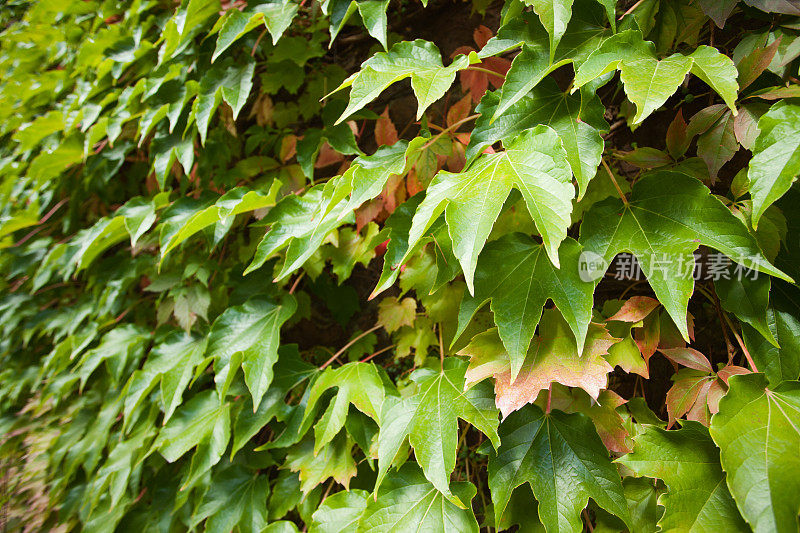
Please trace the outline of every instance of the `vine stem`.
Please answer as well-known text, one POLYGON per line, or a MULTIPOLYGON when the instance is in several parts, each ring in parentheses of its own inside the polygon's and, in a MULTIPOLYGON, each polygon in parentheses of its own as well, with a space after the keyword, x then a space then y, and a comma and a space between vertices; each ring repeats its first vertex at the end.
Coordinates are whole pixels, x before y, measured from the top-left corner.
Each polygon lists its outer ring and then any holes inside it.
POLYGON ((289 294, 293 294, 297 288, 299 283, 303 278, 305 276, 305 272, 302 272, 295 280, 289 291, 289 294))
POLYGON ((610 168, 606 162, 604 158, 601 158, 602 165, 603 165, 609 176, 618 194, 626 207, 629 205, 628 201, 621 189, 612 172, 610 168))
POLYGON ((392 344, 388 346, 379 350, 360 360, 360 362, 367 362, 377 356, 397 346, 396 344, 392 344))
POLYGON ((727 315, 723 315, 726 321, 742 351, 746 359, 754 372, 759 372, 757 367, 745 345, 742 339, 736 331, 730 319, 727 315))
POLYGON ((432 138, 429 142, 425 144, 422 148, 423 149, 427 148, 437 141, 440 137, 449 132, 457 128, 464 123, 477 118, 481 116, 481 114, 477 113, 460 120, 444 129, 438 134, 432 138))
POLYGON ((329 359, 320 366, 318 370, 323 370, 332 363, 336 360, 349 348, 359 340, 367 335, 383 326, 379 325, 375 325, 354 338, 338 351, 329 359))

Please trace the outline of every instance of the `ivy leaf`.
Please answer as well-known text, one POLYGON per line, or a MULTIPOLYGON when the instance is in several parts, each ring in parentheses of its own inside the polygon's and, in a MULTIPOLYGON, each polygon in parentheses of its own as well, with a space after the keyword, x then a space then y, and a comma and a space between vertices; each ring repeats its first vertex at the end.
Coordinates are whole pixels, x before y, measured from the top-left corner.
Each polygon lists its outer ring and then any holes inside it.
POLYGON ((539 126, 518 136, 502 153, 483 155, 465 171, 455 174, 443 171, 437 174, 427 190, 426 196, 417 209, 408 238, 409 248, 400 263, 404 262, 427 230, 443 212, 452 238, 454 253, 462 267, 470 293, 474 293, 473 278, 478 256, 512 188, 520 190, 544 243, 546 252, 553 264, 559 267, 558 246, 566 236, 566 229, 570 225, 571 201, 575 193, 564 149, 554 130, 546 126, 539 126))
POLYGON ((254 412, 257 409, 272 380, 273 374, 272 368, 278 357, 279 335, 280 327, 294 314, 297 304, 293 296, 286 294, 278 304, 262 299, 252 299, 239 306, 228 308, 214 322, 208 336, 208 356, 214 359, 215 380, 220 398, 224 398, 228 388, 239 366, 243 369, 245 381, 252 395, 254 412))
POLYGON ((152 447, 151 451, 158 450, 168 462, 174 462, 189 450, 194 447, 205 442, 213 433, 218 425, 229 427, 230 411, 229 404, 220 402, 219 398, 211 389, 197 394, 188 401, 180 406, 173 417, 161 430, 152 447))
POLYGON ((341 491, 327 497, 313 514, 313 521, 310 529, 310 533, 337 533, 356 530, 358 523, 368 504, 369 493, 363 490, 353 489, 349 491, 341 491))
POLYGON ((499 522, 515 488, 528 482, 538 503, 539 518, 548 531, 582 531, 581 512, 591 498, 601 507, 630 524, 630 516, 620 477, 594 427, 589 418, 580 414, 566 414, 556 410, 547 415, 535 405, 529 405, 507 417, 500 426, 501 445, 495 454, 490 452, 488 470, 489 483, 497 522, 499 522))
POLYGON ((456 505, 449 500, 427 480, 416 464, 406 463, 396 472, 389 475, 377 492, 377 498, 368 498, 366 508, 359 522, 357 533, 375 532, 380 533, 431 531, 450 533, 479 532, 478 525, 469 503, 476 494, 475 486, 468 482, 454 482, 445 494, 454 494, 460 501, 465 502, 466 509, 456 505))
POLYGON ((759 133, 753 151, 753 157, 748 168, 749 187, 753 201, 752 222, 753 228, 757 228, 760 218, 769 206, 786 193, 794 180, 800 172, 800 106, 783 102, 778 102, 758 120, 759 133))
POLYGON ((299 4, 285 0, 256 5, 250 12, 242 12, 237 9, 229 9, 219 32, 215 49, 211 59, 212 63, 229 47, 240 38, 259 25, 264 24, 272 39, 273 44, 277 44, 281 36, 290 25, 299 8, 299 4))
POLYGON ((180 331, 173 331, 154 347, 141 370, 137 370, 132 374, 124 392, 125 397, 123 410, 127 424, 132 413, 139 406, 146 396, 156 385, 160 385, 161 402, 164 413, 164 423, 168 422, 177 407, 181 404, 183 393, 189 383, 196 366, 201 363, 206 347, 206 339, 196 337, 180 331))
POLYGON ((302 492, 306 495, 315 487, 330 477, 348 489, 351 478, 356 475, 356 466, 351 455, 353 443, 345 433, 339 433, 317 453, 314 452, 314 438, 305 439, 290 449, 286 457, 286 464, 292 472, 299 472, 302 492))
POLYGON ((383 382, 375 366, 367 363, 352 362, 335 369, 326 368, 314 383, 309 394, 303 421, 304 425, 316 411, 317 404, 324 391, 336 386, 338 390, 335 398, 331 400, 325 412, 315 427, 315 453, 332 440, 345 424, 350 403, 378 423, 385 395, 383 382))
MULTIPOLYGON (((378 443, 379 472, 375 487, 378 489, 392 464, 397 460, 401 447, 407 438, 426 477, 436 488, 450 500, 459 501, 449 489, 449 478, 455 467, 458 436, 458 419, 463 419, 485 434, 496 447, 500 444, 497 434, 498 418, 489 384, 481 384, 464 392, 467 363, 457 358, 451 357, 445 360, 443 370, 439 372, 426 368, 417 370, 410 376, 417 386, 417 392, 385 409, 381 416, 381 427, 378 443)), ((459 506, 468 505, 468 501, 462 501, 459 506)))
POLYGON ((593 206, 586 215, 582 224, 580 241, 586 251, 598 254, 609 264, 618 253, 627 252, 635 255, 656 296, 672 318, 685 340, 689 340, 686 313, 689 298, 693 292, 694 252, 701 243, 717 250, 744 266, 784 279, 788 276, 770 264, 763 256, 754 238, 740 220, 719 200, 699 181, 684 174, 668 171, 656 171, 643 176, 633 187, 630 200, 625 204, 617 199, 609 199, 593 206))
POLYGON ((556 131, 565 149, 569 163, 579 185, 578 199, 583 198, 589 182, 595 176, 604 148, 604 141, 601 135, 609 129, 604 116, 605 109, 596 95, 584 94, 573 96, 560 90, 554 80, 547 78, 494 119, 500 96, 498 91, 486 93, 475 111, 481 114, 470 137, 470 142, 466 152, 467 160, 471 161, 489 146, 500 140, 510 141, 518 134, 539 124, 548 125, 556 131))
POLYGON ((267 525, 267 516, 266 502, 269 491, 269 481, 266 476, 260 475, 239 465, 231 465, 215 474, 211 480, 209 489, 192 518, 192 529, 206 519, 204 531, 216 533, 230 532, 236 528, 243 533, 254 533, 262 531, 267 525))
MULTIPOLYGON (((352 164, 342 176, 330 181, 325 195, 326 201, 322 210, 323 216, 327 214, 349 196, 347 203, 341 210, 342 216, 357 208, 367 201, 377 197, 383 190, 390 178, 397 175, 404 175, 412 162, 412 158, 425 143, 426 139, 422 137, 418 137, 409 142, 402 140, 390 146, 382 146, 373 154, 369 156, 360 156, 353 160, 352 164), (332 187, 332 193, 327 192, 332 187)), ((325 219, 320 218, 320 223, 325 219)))
POLYGON ((596 2, 580 2, 572 10, 572 16, 566 29, 552 58, 547 52, 550 35, 542 25, 538 17, 524 13, 498 31, 497 37, 489 41, 481 52, 481 57, 495 54, 522 44, 522 50, 514 59, 504 82, 497 107, 491 120, 498 120, 509 108, 526 95, 551 72, 568 63, 581 64, 601 43, 608 30, 605 23, 603 11, 596 2))
POLYGON ((378 319, 377 324, 382 326, 389 334, 405 326, 413 326, 416 316, 417 302, 412 298, 408 297, 401 300, 395 297, 385 297, 378 306, 378 319))
POLYGON ((188 218, 179 226, 175 226, 168 232, 161 232, 161 261, 172 250, 188 238, 209 226, 219 223, 225 223, 229 218, 242 213, 264 208, 275 204, 277 194, 282 185, 281 181, 275 180, 268 191, 263 194, 258 191, 251 191, 243 187, 238 187, 229 191, 219 198, 215 204, 200 210, 188 218))
POLYGON ((643 431, 635 437, 634 451, 617 460, 639 475, 662 479, 667 486, 668 492, 659 497, 659 503, 666 508, 659 524, 662 531, 702 531, 707 530, 748 531, 725 482, 725 475, 719 463, 719 451, 709 436, 708 430, 699 423, 686 421, 680 430, 667 431, 654 426, 643 426, 643 431))
POLYGON ((388 21, 386 12, 389 4, 389 0, 365 0, 357 3, 358 10, 365 27, 370 35, 380 42, 384 50, 388 49, 387 40, 388 21))
POLYGON ((753 279, 747 276, 729 276, 729 279, 722 278, 714 280, 715 289, 723 308, 727 311, 732 313, 758 331, 764 338, 777 347, 778 343, 769 327, 767 320, 771 282, 769 277, 764 276, 753 279))
POLYGON ((718 92, 734 114, 736 114, 735 101, 738 93, 737 72, 732 60, 711 47, 701 46, 688 56, 677 53, 660 60, 656 56, 654 43, 643 40, 642 34, 636 30, 626 30, 609 38, 579 66, 573 85, 573 92, 585 84, 609 72, 620 70, 627 97, 636 105, 636 113, 631 124, 636 125, 665 103, 683 81, 686 75, 691 71, 718 92))
POLYGON ((352 212, 343 212, 344 200, 322 217, 318 212, 319 206, 324 204, 324 184, 311 189, 303 195, 290 195, 283 198, 261 222, 270 228, 257 246, 254 258, 249 266, 244 270, 245 275, 259 268, 275 253, 288 246, 284 265, 276 277, 276 281, 286 277, 302 266, 321 245, 329 233, 339 226, 354 221, 352 212))
POLYGON ((567 27, 567 25, 572 15, 572 6, 573 0, 527 0, 525 3, 532 6, 549 35, 550 46, 549 62, 553 62, 558 45, 567 27))
POLYGON ((215 64, 205 72, 200 81, 199 94, 192 105, 192 116, 196 121, 202 144, 205 144, 208 127, 212 115, 223 100, 230 106, 233 112, 233 119, 235 120, 248 98, 251 89, 255 65, 255 61, 250 56, 245 56, 246 60, 234 62, 226 60, 215 64))
POLYGON ((719 411, 712 419, 711 436, 719 447, 722 466, 728 474, 727 483, 742 514, 755 531, 789 532, 797 530, 800 505, 800 480, 795 474, 800 466, 800 430, 797 425, 800 418, 800 382, 789 381, 769 390, 764 374, 734 375, 729 380, 730 389, 720 402, 719 411))
POLYGON ((432 103, 441 98, 454 81, 456 73, 477 60, 467 56, 460 55, 447 67, 443 66, 438 48, 433 43, 419 39, 413 41, 402 41, 396 44, 387 52, 379 52, 360 65, 362 69, 345 80, 334 92, 351 86, 349 104, 335 124, 338 124, 379 96, 389 85, 406 78, 410 77, 413 91, 418 101, 417 120, 421 118, 423 113, 432 103))
POLYGON ((526 235, 515 233, 489 243, 483 251, 477 263, 474 296, 465 295, 461 304, 455 342, 464 331, 475 314, 487 301, 491 301, 491 307, 498 332, 510 357, 511 381, 515 380, 523 364, 544 306, 548 299, 552 300, 561 312, 575 338, 578 348, 582 351, 592 314, 593 294, 593 284, 582 280, 578 271, 581 248, 577 242, 570 238, 565 239, 559 250, 561 269, 556 269, 546 256, 543 246, 526 235))
POLYGON ((541 391, 546 390, 555 382, 568 386, 582 388, 596 400, 601 390, 607 386, 607 374, 614 369, 603 356, 619 339, 611 337, 603 326, 591 323, 584 350, 578 350, 573 336, 563 318, 557 310, 547 309, 543 314, 539 326, 539 334, 534 340, 516 380, 511 375, 508 355, 500 349, 496 330, 492 329, 473 338, 473 342, 459 353, 471 356, 468 378, 471 383, 494 374, 495 382, 496 404, 505 417, 529 403, 534 402, 541 391))
POLYGON ((741 325, 744 341, 759 371, 764 373, 772 386, 776 386, 784 380, 797 380, 800 375, 800 319, 798 321, 797 288, 776 280, 772 285, 770 307, 766 311, 765 322, 771 337, 777 341, 779 347, 762 335, 759 330, 747 324, 741 325))

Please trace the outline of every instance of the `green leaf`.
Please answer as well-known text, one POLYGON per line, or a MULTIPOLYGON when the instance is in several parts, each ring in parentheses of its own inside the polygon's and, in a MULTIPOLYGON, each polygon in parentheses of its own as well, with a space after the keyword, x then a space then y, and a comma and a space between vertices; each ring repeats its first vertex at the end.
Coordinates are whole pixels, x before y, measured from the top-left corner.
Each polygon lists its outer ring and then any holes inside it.
POLYGON ((224 398, 228 388, 240 365, 243 369, 245 381, 252 395, 254 412, 257 409, 272 380, 273 374, 272 368, 278 357, 279 334, 280 328, 294 313, 297 305, 292 295, 286 294, 278 304, 262 299, 252 299, 239 306, 229 308, 214 321, 208 336, 208 356, 214 359, 215 380, 220 398, 224 398))
POLYGON ((299 4, 286 0, 266 3, 255 6, 251 12, 242 12, 237 9, 229 9, 226 13, 228 14, 220 29, 217 39, 216 47, 212 56, 212 63, 229 47, 236 41, 254 28, 263 23, 271 35, 273 44, 277 44, 281 36, 290 25, 299 8, 299 4))
POLYGON ((562 37, 566 30, 569 21, 572 15, 572 6, 573 0, 526 0, 526 4, 532 5, 533 9, 539 17, 542 24, 548 31, 550 44, 549 49, 550 51, 549 60, 551 64, 555 56, 555 52, 562 37))
POLYGON ((561 312, 573 334, 581 353, 591 318, 594 284, 582 280, 579 273, 581 246, 569 237, 562 243, 559 252, 561 268, 557 270, 546 256, 543 245, 538 244, 526 235, 516 233, 504 237, 487 245, 477 263, 474 296, 465 295, 460 306, 458 328, 455 339, 462 334, 475 314, 487 301, 491 301, 491 308, 499 334, 509 355, 512 381, 516 378, 525 359, 544 306, 548 299, 552 300, 561 312))
POLYGON ((368 504, 369 492, 362 490, 354 489, 349 491, 341 491, 327 497, 313 514, 313 522, 310 529, 310 533, 339 533, 345 531, 354 531, 357 527, 362 515, 368 504))
POLYGON ((136 370, 132 375, 125 390, 124 413, 127 422, 133 411, 139 406, 146 396, 155 386, 160 384, 161 400, 165 423, 169 420, 177 407, 181 404, 183 392, 187 387, 196 367, 202 360, 206 347, 206 339, 196 337, 181 331, 173 331, 161 342, 153 348, 141 370, 136 370))
POLYGON ((170 420, 161 430, 153 445, 153 450, 158 450, 168 462, 174 462, 189 450, 194 447, 205 442, 211 436, 218 425, 229 427, 230 407, 228 403, 222 403, 213 390, 208 390, 195 395, 187 402, 181 405, 170 420))
POLYGON ((320 206, 326 204, 326 192, 323 184, 311 189, 302 196, 290 195, 283 198, 261 222, 270 228, 258 244, 253 260, 244 272, 246 274, 261 267, 273 254, 288 246, 284 265, 276 277, 276 281, 284 278, 302 266, 321 245, 329 233, 342 224, 354 222, 352 211, 345 211, 345 201, 340 202, 324 216, 316 216, 320 206))
POLYGON ((565 151, 555 132, 545 125, 527 131, 508 144, 505 151, 480 157, 466 171, 456 174, 443 171, 437 174, 427 190, 426 196, 417 209, 409 234, 409 250, 400 262, 404 262, 411 251, 443 211, 453 243, 453 251, 462 267, 468 288, 474 293, 473 280, 478 256, 506 199, 514 187, 521 192, 530 213, 542 237, 548 257, 558 267, 558 246, 566 236, 566 229, 570 224, 571 200, 576 195, 565 151))
POLYGON ((768 326, 767 312, 769 303, 770 284, 770 277, 763 276, 753 279, 747 276, 738 276, 734 274, 727 279, 721 278, 714 281, 715 289, 723 308, 754 328, 767 340, 776 347, 779 343, 768 326))
POLYGON ((344 427, 350 403, 378 423, 385 395, 384 384, 374 364, 352 362, 335 369, 327 368, 314 383, 309 394, 303 421, 303 425, 316 413, 318 401, 324 392, 333 387, 338 389, 336 396, 332 399, 323 415, 315 427, 315 454, 344 427))
POLYGON ((229 60, 216 63, 206 71, 200 81, 199 93, 192 107, 192 116, 196 121, 202 144, 205 144, 209 123, 214 112, 223 100, 231 107, 234 120, 246 102, 252 87, 252 81, 256 62, 248 55, 245 60, 236 62, 229 60))
POLYGON ((389 5, 389 0, 365 0, 357 3, 358 10, 364 24, 369 34, 379 41, 385 50, 388 50, 387 37, 388 22, 386 12, 389 5))
POLYGON ((266 502, 269 491, 269 479, 237 464, 216 472, 210 482, 210 487, 192 518, 192 528, 206 519, 204 530, 215 533, 226 533, 236 529, 242 533, 260 533, 267 525, 267 515, 266 502))
POLYGON ((719 452, 708 434, 708 430, 699 423, 686 421, 680 430, 667 431, 654 426, 643 426, 643 431, 635 437, 634 451, 617 460, 638 475, 662 479, 669 490, 659 497, 659 503, 666 508, 659 524, 662 531, 747 531, 746 525, 739 514, 725 482, 726 477, 719 463, 719 452))
POLYGON ((528 482, 538 503, 539 518, 548 531, 583 531, 581 512, 591 498, 601 507, 630 523, 630 517, 620 477, 590 419, 582 414, 566 414, 556 410, 547 415, 536 406, 530 405, 509 415, 500 426, 500 446, 496 453, 490 453, 488 469, 489 485, 494 503, 495 517, 498 522, 510 500, 513 489, 528 482))
MULTIPOLYGON (((459 501, 449 489, 449 477, 455 467, 458 436, 458 418, 464 420, 486 435, 496 447, 500 443, 497 435, 498 417, 489 383, 483 383, 466 391, 464 377, 467 366, 466 362, 453 357, 445 359, 443 371, 438 372, 425 368, 417 370, 410 376, 418 388, 414 394, 385 408, 381 416, 381 427, 378 443, 379 470, 376 489, 380 486, 391 465, 403 457, 397 457, 407 437, 426 478, 448 499, 459 501)), ((461 504, 468 505, 468 501, 461 500, 461 504)))
POLYGON ((789 277, 770 264, 763 256, 754 238, 739 219, 699 181, 684 174, 667 171, 656 171, 643 176, 633 187, 630 200, 626 205, 618 199, 609 199, 593 206, 585 216, 581 229, 580 241, 585 251, 600 255, 608 265, 618 253, 627 252, 635 255, 657 298, 667 310, 687 342, 689 337, 686 321, 686 309, 694 288, 692 275, 694 264, 693 252, 702 244, 719 251, 743 266, 784 279, 789 277))
POLYGON ((560 90, 555 82, 549 78, 544 80, 500 115, 493 119, 500 97, 499 92, 487 92, 476 109, 481 115, 475 124, 466 153, 467 160, 471 161, 489 146, 500 140, 508 143, 517 135, 540 124, 548 125, 556 131, 565 149, 568 160, 579 186, 578 199, 582 198, 591 179, 595 176, 604 148, 604 141, 601 134, 609 130, 604 117, 605 108, 595 95, 573 96, 560 90))
POLYGON ((219 223, 226 223, 230 218, 242 213, 264 208, 275 204, 275 198, 282 184, 276 180, 265 194, 258 191, 251 191, 243 187, 234 188, 219 198, 213 205, 200 210, 186 220, 177 228, 167 234, 161 233, 161 261, 172 250, 191 236, 212 225, 219 223), (168 236, 168 240, 163 238, 168 236))
POLYGON ((631 124, 636 125, 664 104, 675 91, 690 71, 708 84, 721 95, 734 114, 736 114, 735 101, 738 93, 737 72, 732 60, 711 47, 702 46, 688 56, 677 53, 660 60, 656 56, 655 47, 651 41, 644 41, 641 33, 636 30, 626 30, 610 37, 579 66, 573 85, 573 91, 604 74, 619 69, 626 93, 630 101, 636 104, 636 113, 631 124))
POLYGON ((351 477, 356 476, 356 466, 351 455, 353 443, 343 431, 337 435, 316 454, 314 450, 314 438, 307 438, 290 449, 286 457, 285 465, 294 472, 299 472, 302 492, 306 495, 315 487, 330 477, 348 489, 351 477))
POLYGON ((377 498, 368 498, 366 508, 359 522, 357 532, 362 533, 371 532, 400 533, 426 531, 453 533, 478 532, 478 525, 469 503, 477 492, 473 484, 466 482, 454 482, 446 493, 455 495, 459 501, 465 502, 466 509, 456 505, 450 501, 427 480, 417 465, 408 462, 396 472, 389 475, 377 492, 377 498))
POLYGON ((580 65, 601 43, 608 31, 605 23, 603 11, 595 1, 578 1, 572 10, 572 17, 552 58, 548 52, 550 36, 535 15, 523 13, 499 29, 497 37, 491 40, 481 52, 481 58, 499 53, 522 44, 522 51, 514 59, 503 84, 499 101, 491 120, 498 120, 509 108, 526 95, 551 72, 560 67, 569 63, 580 65))
POLYGON ((753 151, 753 156, 748 169, 751 196, 753 200, 752 225, 756 228, 761 217, 767 208, 779 198, 785 194, 800 171, 800 106, 781 101, 777 103, 758 120, 759 133, 753 151))
POLYGON ((719 447, 722 466, 728 475, 727 483, 741 512, 754 531, 788 532, 797 530, 800 505, 800 479, 795 474, 800 468, 800 429, 797 424, 800 419, 800 382, 788 381, 770 390, 763 374, 732 376, 729 380, 729 391, 719 403, 720 412, 712 417, 711 436, 719 447))
POLYGON ((797 380, 800 376, 800 315, 797 304, 797 288, 776 280, 772 285, 771 306, 766 312, 765 324, 770 335, 766 337, 758 330, 747 324, 742 325, 743 339, 759 371, 764 373, 772 386, 776 386, 784 380, 797 380), (774 338, 780 347, 776 346, 769 338, 774 338))
POLYGON ((360 65, 362 69, 345 80, 335 91, 351 87, 349 104, 336 123, 338 124, 379 96, 382 91, 395 82, 410 77, 413 91, 418 101, 417 120, 421 118, 425 110, 434 102, 443 96, 454 80, 457 72, 474 62, 470 57, 459 55, 448 67, 443 66, 438 48, 430 42, 419 39, 414 41, 402 41, 396 44, 387 52, 379 52, 360 65))

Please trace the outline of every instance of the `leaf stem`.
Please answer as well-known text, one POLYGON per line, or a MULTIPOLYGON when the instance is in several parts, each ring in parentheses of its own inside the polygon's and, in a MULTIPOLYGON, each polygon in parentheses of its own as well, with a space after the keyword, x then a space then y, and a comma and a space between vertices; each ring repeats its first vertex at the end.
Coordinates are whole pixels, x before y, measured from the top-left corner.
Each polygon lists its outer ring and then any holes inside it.
POLYGON ((437 329, 439 340, 440 363, 442 374, 444 371, 444 352, 442 336, 442 330, 441 323, 438 323, 437 329))
POLYGON ((630 204, 629 203, 626 197, 620 187, 610 168, 606 162, 604 158, 601 158, 602 165, 603 165, 609 176, 618 194, 626 207, 630 204))
POLYGON ((382 327, 381 325, 376 325, 371 328, 365 331, 354 338, 350 341, 330 358, 319 367, 319 370, 323 370, 337 359, 349 348, 356 343, 356 342, 370 333, 382 327))
POLYGON ((444 129, 438 134, 425 144, 421 149, 426 149, 438 140, 442 136, 447 133, 457 128, 464 123, 477 118, 482 115, 479 113, 472 115, 460 120, 444 129))
POLYGON ((500 73, 487 69, 480 67, 470 66, 463 70, 479 72, 489 75, 498 77, 504 79, 507 77, 500 73))

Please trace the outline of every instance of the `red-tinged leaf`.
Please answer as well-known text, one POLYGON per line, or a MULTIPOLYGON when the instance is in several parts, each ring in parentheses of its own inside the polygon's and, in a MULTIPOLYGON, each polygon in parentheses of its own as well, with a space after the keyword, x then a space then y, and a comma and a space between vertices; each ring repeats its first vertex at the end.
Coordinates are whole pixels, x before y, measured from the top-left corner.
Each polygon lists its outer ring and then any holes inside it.
POLYGON ((601 390, 607 387, 608 373, 614 369, 602 356, 608 352, 609 347, 620 341, 608 333, 604 326, 591 323, 582 355, 577 351, 573 333, 556 309, 546 309, 543 314, 539 326, 540 336, 534 337, 528 355, 516 380, 512 384, 510 369, 496 376, 495 392, 497 406, 505 416, 527 404, 535 401, 540 391, 548 389, 551 383, 559 383, 566 386, 583 388, 591 397, 597 399, 601 390))
POLYGON ((695 421, 700 423, 707 427, 710 425, 711 412, 708 407, 708 397, 710 389, 717 380, 708 380, 703 383, 698 393, 696 401, 686 414, 687 420, 695 421))
POLYGON ((752 372, 748 369, 740 366, 732 365, 728 365, 723 368, 717 372, 717 376, 727 385, 730 377, 734 375, 739 375, 748 374, 752 372))
POLYGON ((796 85, 791 85, 784 87, 775 87, 755 92, 751 96, 770 101, 779 99, 800 97, 800 86, 796 85))
POLYGON ((281 142, 281 146, 279 156, 282 162, 286 162, 287 161, 296 155, 297 136, 293 134, 289 134, 284 137, 281 142))
POLYGON ((668 128, 666 136, 666 144, 669 154, 676 159, 683 156, 688 148, 691 141, 687 133, 687 124, 682 113, 682 108, 678 112, 668 128))
POLYGON ((461 172, 466 164, 465 149, 465 145, 460 143, 453 143, 451 153, 447 158, 446 167, 451 172, 461 172))
POLYGON ((712 415, 719 412, 719 403, 722 398, 727 392, 727 387, 718 379, 713 381, 708 391, 707 398, 708 409, 712 415))
POLYGON ((661 321, 658 313, 652 313, 643 320, 643 327, 634 329, 634 339, 645 361, 645 364, 648 365, 649 359, 656 351, 660 342, 660 327, 661 321))
POLYGON ((390 117, 388 105, 375 124, 375 140, 378 145, 392 145, 399 141, 397 130, 390 117))
POLYGON ((315 168, 323 168, 327 166, 341 162, 344 159, 342 154, 334 150, 326 141, 322 145, 319 151, 319 155, 314 165, 315 168))
POLYGON ((716 181, 717 175, 722 166, 733 158, 739 147, 734 132, 734 116, 729 112, 725 112, 712 127, 699 136, 697 143, 697 153, 707 164, 709 171, 709 175, 713 184, 716 181))
POLYGON ((694 349, 687 347, 685 348, 670 348, 672 349, 659 348, 659 351, 671 360, 680 365, 696 370, 708 372, 713 372, 712 366, 704 354, 694 349))
POLYGON ((491 57, 483 60, 479 65, 482 68, 498 73, 498 75, 492 75, 486 74, 490 84, 496 88, 500 88, 503 84, 506 76, 511 66, 511 61, 504 58, 496 57, 491 57))
POLYGON ((673 376, 674 384, 667 393, 666 398, 666 405, 669 418, 668 426, 672 426, 677 419, 680 418, 692 408, 697 400, 701 390, 706 383, 714 378, 707 373, 691 369, 682 369, 673 376))
POLYGON ((734 132, 736 139, 745 149, 752 150, 759 132, 758 125, 758 121, 763 114, 769 109, 769 105, 763 102, 756 102, 750 102, 740 107, 738 115, 734 118, 734 132))
POLYGON ((723 104, 715 104, 701 110, 692 116, 688 124, 687 133, 688 138, 691 139, 695 136, 703 133, 712 127, 727 109, 727 107, 723 104))
POLYGON ((383 202, 379 199, 374 199, 367 202, 357 209, 355 213, 356 223, 356 228, 358 232, 370 222, 375 221, 383 211, 383 202))
POLYGON ((459 142, 465 146, 468 146, 470 141, 471 135, 468 131, 463 133, 458 133, 454 136, 459 142))
POLYGON ((645 296, 633 296, 625 302, 620 310, 611 317, 606 320, 608 321, 639 322, 649 315, 649 314, 661 304, 656 299, 645 296))
POLYGON ((772 61, 780 45, 782 35, 768 46, 758 46, 749 54, 742 59, 737 66, 738 76, 739 92, 743 91, 760 76, 772 61))
POLYGON ((479 49, 483 48, 491 37, 493 37, 493 33, 491 29, 483 25, 479 25, 473 32, 473 38, 479 49))
POLYGON ((418 176, 416 170, 413 168, 409 170, 406 179, 406 187, 409 197, 412 197, 421 191, 425 190, 425 186, 419 181, 418 176))
MULTIPOLYGON (((586 415, 592 420, 603 443, 610 451, 622 454, 632 451, 632 441, 623 419, 616 409, 628 402, 611 390, 602 390, 596 402, 580 389, 572 389, 560 386, 554 386, 552 391, 551 408, 560 410, 567 413, 582 413, 586 415)), ((546 408, 546 399, 542 403, 541 407, 546 408)))
POLYGON ((403 182, 403 177, 399 175, 393 175, 388 179, 380 196, 384 208, 389 214, 393 213, 396 208, 405 198, 405 189, 398 186, 403 182))
POLYGON ((471 99, 469 95, 467 95, 449 108, 446 117, 446 123, 448 127, 451 127, 458 122, 464 119, 469 115, 471 108, 471 99))

